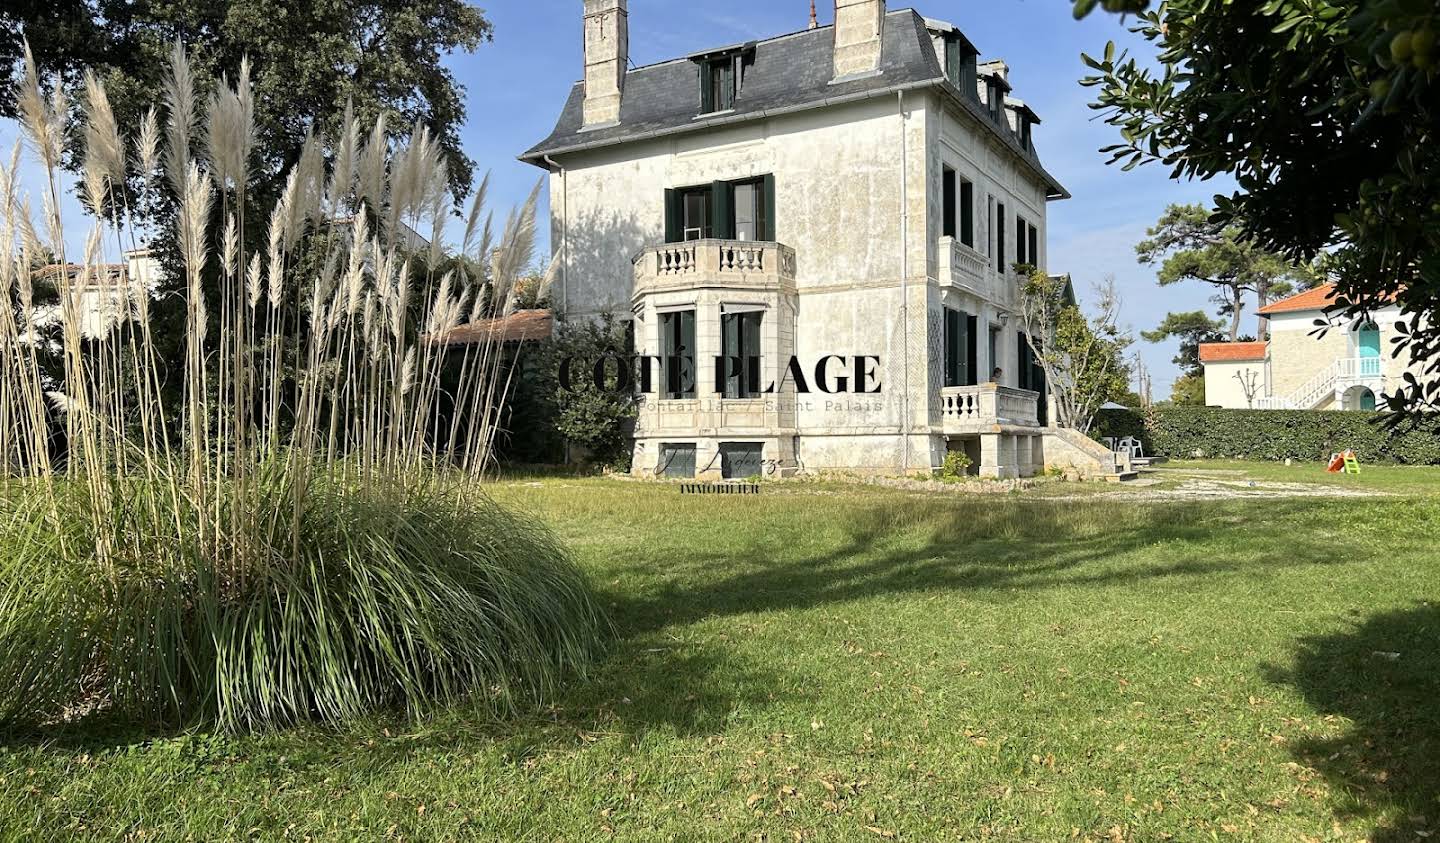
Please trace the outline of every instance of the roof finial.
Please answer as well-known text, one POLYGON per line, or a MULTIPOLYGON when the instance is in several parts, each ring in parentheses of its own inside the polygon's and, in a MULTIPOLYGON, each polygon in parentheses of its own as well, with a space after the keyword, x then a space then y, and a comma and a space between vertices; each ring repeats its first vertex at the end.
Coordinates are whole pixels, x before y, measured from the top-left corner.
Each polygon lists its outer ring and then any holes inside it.
POLYGON ((815 0, 811 0, 810 7, 809 29, 814 29, 818 28, 818 24, 815 0))

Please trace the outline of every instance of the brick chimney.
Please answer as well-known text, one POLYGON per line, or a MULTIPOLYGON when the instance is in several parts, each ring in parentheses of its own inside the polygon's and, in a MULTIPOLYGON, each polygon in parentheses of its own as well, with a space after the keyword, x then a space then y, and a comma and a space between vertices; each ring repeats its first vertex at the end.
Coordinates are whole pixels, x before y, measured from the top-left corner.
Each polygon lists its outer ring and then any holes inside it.
POLYGON ((618 122, 625 77, 628 64, 628 23, 627 0, 584 0, 584 84, 583 123, 586 127, 618 122))
POLYGON ((881 42, 886 5, 884 0, 835 0, 834 78, 874 72, 878 70, 881 52, 881 42))

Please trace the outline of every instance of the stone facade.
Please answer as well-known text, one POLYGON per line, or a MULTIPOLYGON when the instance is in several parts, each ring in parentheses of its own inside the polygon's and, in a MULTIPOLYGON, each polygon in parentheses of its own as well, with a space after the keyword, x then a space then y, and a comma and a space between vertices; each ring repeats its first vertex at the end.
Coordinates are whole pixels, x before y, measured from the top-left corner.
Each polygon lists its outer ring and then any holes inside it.
MULTIPOLYGON (((861 93, 831 95, 820 82, 822 101, 739 116, 723 112, 704 125, 657 129, 665 114, 647 115, 649 128, 617 141, 558 130, 524 158, 550 170, 551 241, 561 262, 553 300, 564 318, 581 319, 608 313, 633 319, 637 353, 664 357, 666 313, 693 312, 698 376, 694 397, 645 396, 637 426, 634 467, 640 475, 663 472, 661 452, 693 447, 697 476, 722 475, 719 455, 726 447, 760 445, 766 473, 839 469, 875 473, 929 472, 939 467, 949 449, 966 448, 983 473, 1008 477, 1037 472, 1044 463, 1038 393, 1024 390, 1015 275, 1007 270, 1025 248, 1028 262, 1044 268, 1046 203, 1066 195, 1016 141, 1009 114, 998 124, 943 77, 889 89, 890 81, 944 67, 945 58, 916 36, 932 23, 908 11, 887 13, 879 0, 837 0, 837 27, 761 41, 757 54, 719 52, 630 71, 623 97, 636 97, 668 78, 691 92, 695 73, 757 74, 738 85, 734 110, 742 110, 747 85, 764 92, 762 73, 795 70, 766 63, 781 54, 786 62, 815 61, 823 44, 826 75, 846 76, 884 69, 861 93), (880 393, 797 394, 793 383, 773 395, 721 398, 708 359, 722 350, 722 319, 739 311, 759 312, 762 383, 769 384, 793 356, 807 370, 823 357, 873 356, 880 393), (754 183, 768 186, 768 240, 678 236, 675 204, 688 188, 754 183), (946 308, 965 313, 973 345, 964 386, 944 386, 946 308)), ((618 131, 647 105, 626 100, 618 131)), ((590 118, 587 72, 585 121, 590 118)))

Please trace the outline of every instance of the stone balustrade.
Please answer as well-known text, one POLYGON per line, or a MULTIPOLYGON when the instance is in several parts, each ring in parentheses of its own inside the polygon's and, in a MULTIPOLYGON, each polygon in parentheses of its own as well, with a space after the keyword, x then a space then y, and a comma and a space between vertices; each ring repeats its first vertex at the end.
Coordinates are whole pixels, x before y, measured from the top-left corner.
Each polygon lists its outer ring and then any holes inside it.
POLYGON ((705 239, 651 246, 641 251, 634 259, 635 295, 690 287, 719 286, 793 291, 796 271, 796 255, 793 248, 776 242, 705 239))
POLYGON ((947 387, 940 390, 941 416, 943 431, 948 434, 980 433, 993 430, 998 426, 1039 427, 1038 404, 1040 395, 1033 391, 1000 386, 993 383, 971 386, 947 387))

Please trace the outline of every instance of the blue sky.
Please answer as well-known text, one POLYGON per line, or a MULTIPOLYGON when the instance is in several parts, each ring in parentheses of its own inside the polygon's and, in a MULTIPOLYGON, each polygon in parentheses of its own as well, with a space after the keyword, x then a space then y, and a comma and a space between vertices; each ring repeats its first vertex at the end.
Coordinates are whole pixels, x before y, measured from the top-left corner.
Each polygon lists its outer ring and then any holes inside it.
MULTIPOLYGON (((1075 198, 1049 205, 1050 270, 1072 272, 1082 297, 1092 284, 1113 273, 1124 300, 1124 320, 1137 331, 1153 327, 1168 310, 1209 309, 1206 289, 1199 285, 1156 286, 1153 269, 1136 264, 1133 247, 1168 203, 1202 201, 1231 188, 1229 182, 1175 183, 1164 168, 1147 166, 1123 174, 1096 151, 1118 136, 1087 107, 1090 90, 1076 84, 1085 73, 1080 52, 1098 53, 1108 39, 1140 44, 1114 16, 1097 14, 1082 22, 1073 21, 1067 0, 915 0, 914 7, 923 14, 959 25, 986 58, 1001 57, 1009 63, 1015 92, 1042 116, 1035 140, 1045 166, 1065 184, 1075 198)), ((515 161, 514 156, 548 134, 570 87, 581 74, 581 4, 579 0, 532 0, 490 4, 485 11, 495 25, 495 41, 474 54, 452 57, 451 65, 468 90, 469 121, 462 135, 467 152, 484 168, 492 169, 495 201, 507 204, 520 201, 541 171, 515 161)), ((631 59, 641 65, 735 42, 803 29, 808 21, 809 0, 728 0, 724 4, 667 0, 629 0, 631 59)), ((1136 346, 1151 371, 1156 399, 1166 397, 1176 373, 1173 344, 1154 345, 1140 340, 1136 346)), ((818 1, 821 24, 833 20, 833 2, 818 1)), ((905 6, 892 0, 891 10, 905 6)))
MULTIPOLYGON (((1042 118, 1035 140, 1045 165, 1075 197, 1049 206, 1050 270, 1072 272, 1082 299, 1092 284, 1113 273, 1124 301, 1124 321, 1136 331, 1154 326, 1168 310, 1210 309, 1207 291, 1201 285, 1155 286, 1153 269, 1137 265, 1132 248, 1169 202, 1207 202, 1214 193, 1231 189, 1230 182, 1172 183, 1163 167, 1142 167, 1126 174, 1106 165, 1097 148, 1113 142, 1117 134, 1086 107, 1089 91, 1076 83, 1086 72, 1078 57, 1082 50, 1097 53, 1108 39, 1143 46, 1114 16, 1097 14, 1082 22, 1072 20, 1069 0, 916 0, 918 12, 957 24, 987 57, 1007 60, 1015 90, 1042 118)), ((473 54, 449 56, 448 63, 467 90, 468 121, 461 134, 465 148, 481 170, 492 171, 492 206, 498 210, 521 202, 543 172, 516 160, 517 155, 548 134, 571 86, 581 75, 582 0, 505 0, 484 7, 495 28, 495 40, 473 54)), ((631 59, 641 65, 735 42, 804 29, 808 19, 809 0, 728 0, 724 3, 629 0, 631 59)), ((1156 344, 1136 342, 1152 374, 1156 399, 1166 397, 1176 373, 1173 344, 1156 344)), ((0 149, 8 150, 15 136, 15 125, 0 120, 0 149)), ((833 19, 833 2, 818 0, 821 23, 833 19)))

